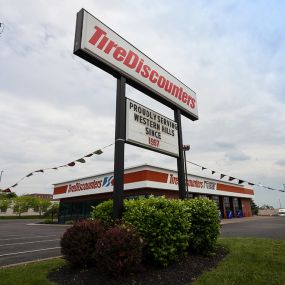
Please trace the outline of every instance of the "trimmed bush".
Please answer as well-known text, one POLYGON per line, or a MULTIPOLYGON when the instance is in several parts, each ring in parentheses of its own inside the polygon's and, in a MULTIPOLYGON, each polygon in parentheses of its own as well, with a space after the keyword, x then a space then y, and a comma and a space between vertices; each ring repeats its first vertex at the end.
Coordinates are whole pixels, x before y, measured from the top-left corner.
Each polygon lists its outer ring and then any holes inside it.
POLYGON ((113 200, 108 200, 106 201, 105 201, 96 206, 92 206, 91 218, 95 220, 97 219, 98 220, 103 224, 107 226, 108 226, 114 223, 112 216, 113 210, 113 200))
POLYGON ((74 225, 66 230, 61 239, 61 252, 65 259, 73 266, 83 266, 93 262, 94 260, 94 253, 96 244, 98 239, 104 232, 104 228, 102 224, 97 220, 93 221, 89 220, 83 220, 74 223, 74 225))
POLYGON ((95 254, 95 258, 99 268, 99 264, 101 270, 113 274, 111 275, 122 274, 132 271, 141 263, 142 255, 143 241, 135 231, 134 228, 124 225, 118 225, 111 228, 105 232, 97 242, 96 247, 95 254))
POLYGON ((125 201, 125 211, 123 214, 123 220, 127 223, 132 224, 137 230, 140 235, 144 238, 146 245, 144 249, 146 257, 150 260, 159 265, 166 266, 171 262, 176 260, 180 254, 184 252, 187 248, 189 239, 188 234, 191 226, 190 219, 190 215, 182 200, 173 199, 167 199, 163 197, 156 198, 152 197, 150 198, 125 201))
MULTIPOLYGON (((199 198, 187 200, 167 199, 163 197, 157 198, 152 197, 150 198, 143 198, 135 200, 125 200, 124 204, 123 221, 134 226, 139 234, 142 236, 145 241, 144 254, 148 261, 151 261, 160 265, 166 266, 171 262, 176 260, 178 256, 186 250, 207 255, 211 253, 215 250, 217 240, 220 230, 219 211, 214 201, 204 198, 199 198)), ((112 224, 112 214, 113 202, 110 200, 100 204, 93 210, 92 217, 101 220, 106 224, 112 224)))
POLYGON ((194 252, 204 254, 210 254, 215 250, 218 234, 219 236, 220 228, 219 211, 217 206, 215 202, 206 198, 194 198, 196 199, 185 200, 184 202, 188 209, 187 211, 191 214, 191 227, 189 237, 189 249, 194 252))

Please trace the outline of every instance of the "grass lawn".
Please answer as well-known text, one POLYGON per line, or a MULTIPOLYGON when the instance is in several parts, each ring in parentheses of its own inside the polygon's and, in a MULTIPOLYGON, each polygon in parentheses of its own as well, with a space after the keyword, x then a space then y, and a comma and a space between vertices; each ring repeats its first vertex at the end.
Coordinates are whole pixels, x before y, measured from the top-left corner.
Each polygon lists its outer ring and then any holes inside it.
POLYGON ((45 261, 32 263, 24 265, 0 269, 0 284, 3 285, 40 285, 55 284, 50 282, 47 278, 48 272, 64 264, 66 262, 62 259, 58 258, 57 259, 53 259, 45 261))
MULTIPOLYGON (((240 238, 220 238, 219 243, 229 249, 230 253, 215 269, 210 272, 206 272, 198 278, 194 285, 240 285, 244 285, 248 284, 253 285, 285 285, 285 241, 272 240, 268 239, 240 238)), ((0 285, 13 285, 17 284, 24 285, 34 285, 51 284, 46 277, 49 271, 64 264, 64 260, 60 259, 51 260, 8 268, 0 269, 0 285)))
POLYGON ((218 242, 229 249, 230 253, 219 265, 215 270, 205 273, 198 278, 194 285, 248 285, 285 285, 285 241, 266 239, 244 238, 220 238, 218 242))

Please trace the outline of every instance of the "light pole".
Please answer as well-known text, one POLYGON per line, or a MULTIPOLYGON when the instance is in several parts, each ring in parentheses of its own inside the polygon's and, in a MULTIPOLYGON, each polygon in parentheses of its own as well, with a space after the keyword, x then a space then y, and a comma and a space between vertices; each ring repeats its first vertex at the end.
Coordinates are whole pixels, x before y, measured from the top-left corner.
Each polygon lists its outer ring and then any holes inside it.
POLYGON ((188 199, 189 194, 188 183, 188 179, 187 166, 186 151, 189 151, 190 149, 190 145, 183 145, 184 162, 185 164, 185 174, 186 178, 185 176, 186 186, 186 196, 188 199))
MULTIPOLYGON (((0 186, 1 184, 2 175, 4 171, 4 170, 1 170, 0 175, 0 186)), ((2 191, 0 187, 0 193, 2 191)))

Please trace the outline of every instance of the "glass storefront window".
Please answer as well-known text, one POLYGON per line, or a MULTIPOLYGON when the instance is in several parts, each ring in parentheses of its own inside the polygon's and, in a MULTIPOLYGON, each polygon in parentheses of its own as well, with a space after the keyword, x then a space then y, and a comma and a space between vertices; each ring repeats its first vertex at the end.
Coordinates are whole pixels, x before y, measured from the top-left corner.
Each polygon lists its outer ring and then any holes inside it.
POLYGON ((223 200, 225 209, 227 210, 225 211, 231 210, 230 207, 230 201, 229 197, 224 197, 223 200))
POLYGON ((220 204, 219 197, 217 196, 211 196, 211 199, 215 202, 219 209, 220 204))
POLYGON ((239 207, 238 198, 233 198, 233 204, 234 210, 238 210, 239 207))
POLYGON ((101 200, 92 200, 92 201, 72 202, 62 202, 60 203, 59 216, 59 223, 64 223, 68 221, 77 220, 90 217, 90 214, 92 210, 92 206, 95 206, 102 202, 101 200))

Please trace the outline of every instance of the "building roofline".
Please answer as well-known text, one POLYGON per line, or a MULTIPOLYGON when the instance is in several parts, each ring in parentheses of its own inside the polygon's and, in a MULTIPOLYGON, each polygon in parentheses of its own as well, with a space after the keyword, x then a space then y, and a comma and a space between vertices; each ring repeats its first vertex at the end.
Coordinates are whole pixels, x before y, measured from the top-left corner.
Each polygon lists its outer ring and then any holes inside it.
MULTIPOLYGON (((124 172, 130 172, 130 171, 142 168, 147 168, 165 171, 168 172, 173 172, 178 173, 177 169, 172 169, 154 165, 149 164, 145 163, 146 164, 140 164, 125 168, 124 172)), ((70 183, 76 181, 90 178, 98 176, 109 175, 114 173, 114 171, 106 171, 108 172, 103 172, 97 173, 93 175, 90 175, 69 180, 61 181, 62 182, 53 183, 52 185, 56 186, 62 184, 70 183)), ((244 187, 244 185, 239 184, 222 180, 206 176, 204 176, 188 173, 188 176, 192 176, 198 178, 205 179, 205 178, 216 182, 225 184, 230 185, 232 185, 240 187, 244 187)))

